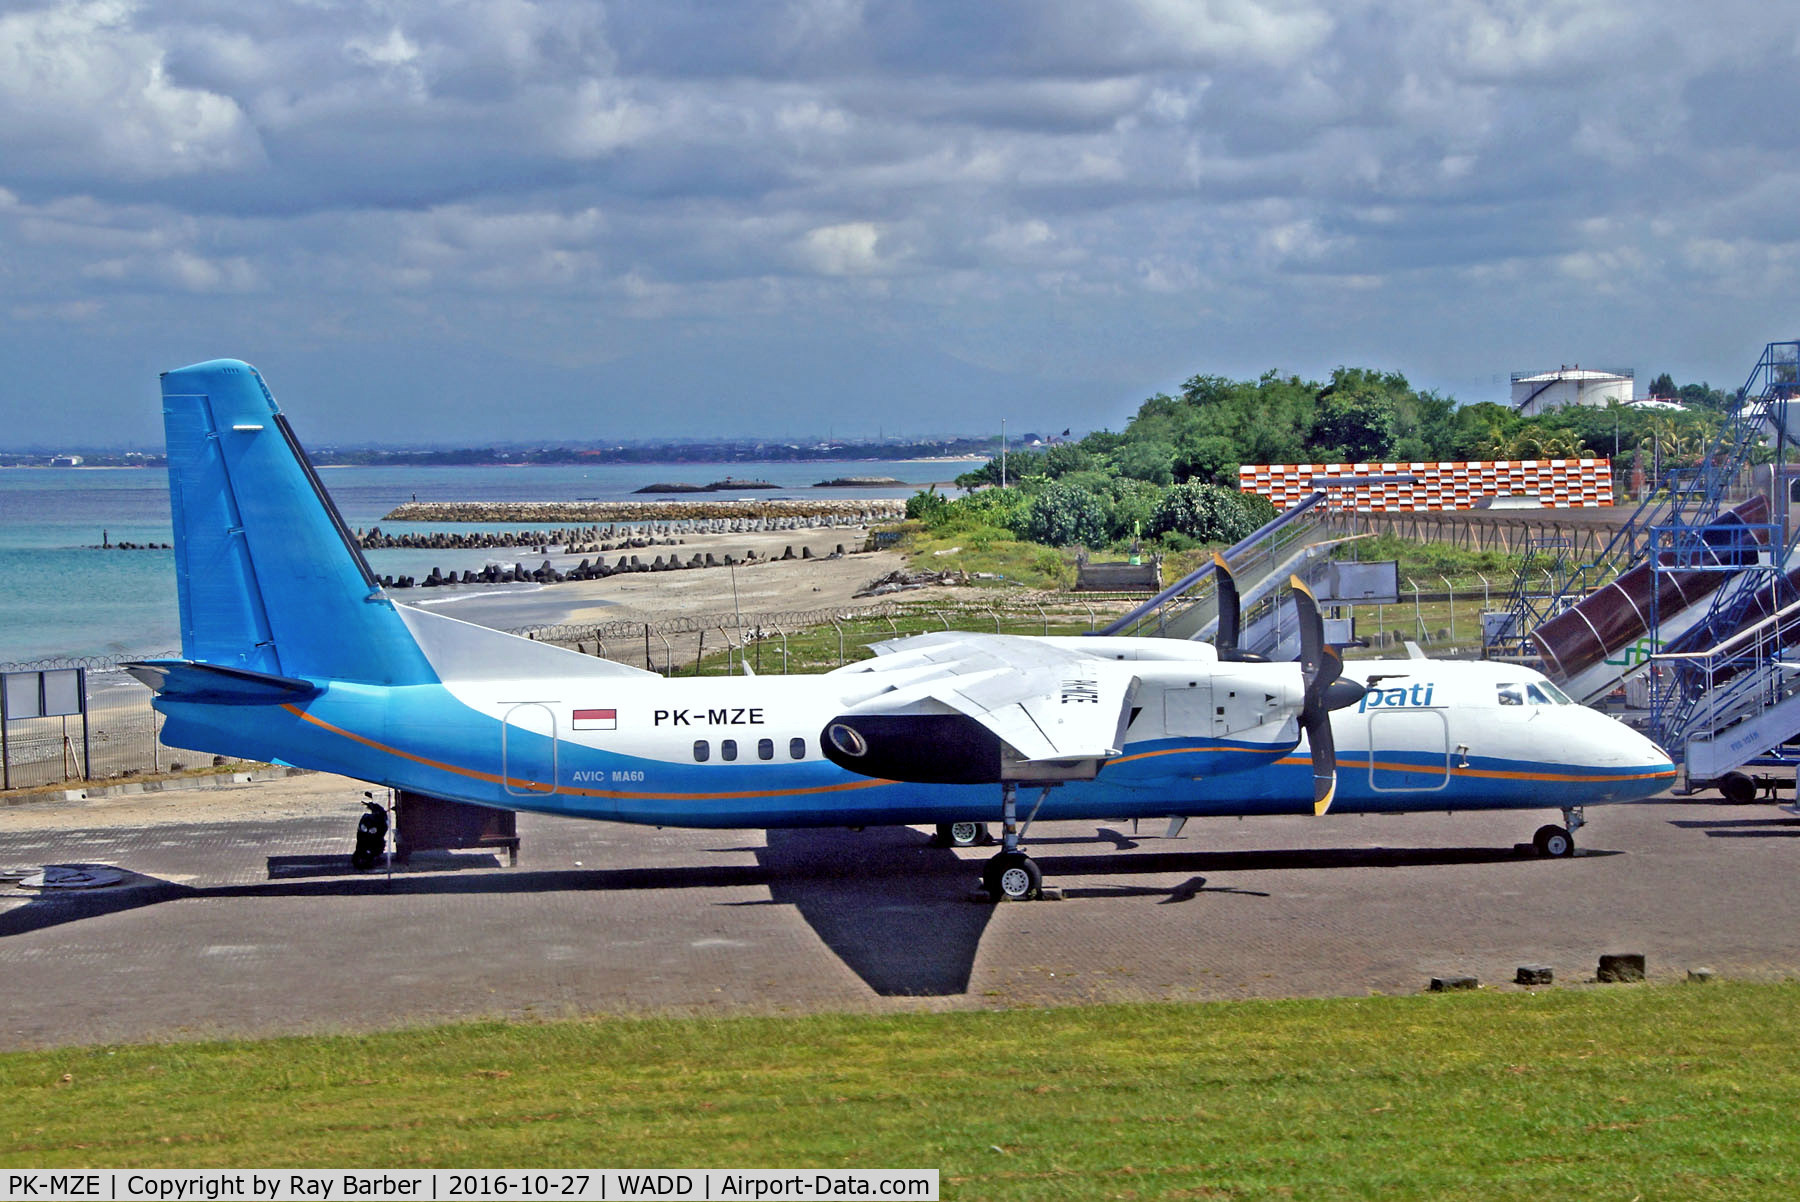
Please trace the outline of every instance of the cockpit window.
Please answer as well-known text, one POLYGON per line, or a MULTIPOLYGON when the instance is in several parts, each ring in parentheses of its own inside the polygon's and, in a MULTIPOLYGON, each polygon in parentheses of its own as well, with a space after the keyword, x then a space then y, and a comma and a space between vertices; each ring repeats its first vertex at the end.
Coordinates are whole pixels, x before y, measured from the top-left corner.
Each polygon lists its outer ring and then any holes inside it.
POLYGON ((1505 706, 1526 705, 1543 706, 1576 704, 1565 693, 1547 681, 1500 684, 1496 686, 1499 704, 1505 706))

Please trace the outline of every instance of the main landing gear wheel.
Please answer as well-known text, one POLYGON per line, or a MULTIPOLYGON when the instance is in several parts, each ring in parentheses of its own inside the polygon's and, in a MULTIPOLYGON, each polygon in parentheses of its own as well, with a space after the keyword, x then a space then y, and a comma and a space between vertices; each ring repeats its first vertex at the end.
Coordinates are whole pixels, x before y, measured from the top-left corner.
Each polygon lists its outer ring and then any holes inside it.
POLYGON ((1002 852, 989 861, 983 871, 983 886, 994 901, 1023 901, 1037 898, 1041 890, 1041 870, 1032 859, 1020 852, 1002 852))
POLYGON ((992 841, 985 823, 970 821, 937 824, 934 842, 939 846, 967 847, 990 843, 992 841))
POLYGON ((1727 773, 1719 779, 1717 787, 1723 799, 1732 804, 1744 805, 1752 803, 1756 798, 1756 781, 1745 773, 1733 771, 1727 773))
POLYGON ((1553 825, 1547 825, 1540 828, 1536 833, 1533 841, 1538 855, 1545 858, 1567 858, 1575 852, 1572 834, 1565 828, 1553 825))
POLYGON ((1018 820, 1016 786, 1012 781, 1002 782, 1002 850, 986 863, 982 873, 982 887, 994 902, 1010 900, 1032 900, 1041 897, 1042 870, 1020 849, 1021 839, 1055 784, 1045 784, 1036 805, 1022 828, 1018 820))

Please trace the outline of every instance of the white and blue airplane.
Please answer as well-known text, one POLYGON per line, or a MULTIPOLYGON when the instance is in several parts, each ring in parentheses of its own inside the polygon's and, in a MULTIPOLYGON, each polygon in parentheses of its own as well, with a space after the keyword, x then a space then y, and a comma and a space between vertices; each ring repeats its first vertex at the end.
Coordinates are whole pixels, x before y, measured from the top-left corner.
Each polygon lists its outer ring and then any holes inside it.
POLYGON ((994 899, 1037 896, 1041 872, 1020 846, 1019 785, 1040 789, 1027 820, 1351 812, 1561 809, 1566 822, 1537 833, 1541 854, 1570 855, 1584 805, 1637 800, 1663 791, 1675 777, 1667 755, 1629 727, 1572 702, 1539 673, 1510 665, 1405 659, 1355 661, 1350 680, 1303 589, 1297 590, 1306 635, 1301 663, 1268 663, 1237 653, 1229 621, 1220 646, 1156 638, 1007 636, 944 632, 882 642, 874 658, 819 675, 674 679, 394 603, 380 585, 259 373, 246 363, 219 359, 162 376, 183 656, 130 665, 156 692, 168 745, 322 770, 454 802, 622 822, 717 829, 937 824, 940 835, 968 843, 990 815, 1002 820, 1003 848, 985 867, 983 885, 994 899))

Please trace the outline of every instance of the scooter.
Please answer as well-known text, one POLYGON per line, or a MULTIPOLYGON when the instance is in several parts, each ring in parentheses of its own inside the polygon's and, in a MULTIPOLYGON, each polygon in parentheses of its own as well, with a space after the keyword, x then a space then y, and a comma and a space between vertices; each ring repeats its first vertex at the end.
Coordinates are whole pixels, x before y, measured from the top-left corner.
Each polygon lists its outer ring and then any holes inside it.
POLYGON ((386 850, 389 821, 388 813, 382 804, 372 800, 365 800, 366 811, 359 819, 356 830, 355 847, 351 857, 352 866, 360 871, 371 868, 386 850))

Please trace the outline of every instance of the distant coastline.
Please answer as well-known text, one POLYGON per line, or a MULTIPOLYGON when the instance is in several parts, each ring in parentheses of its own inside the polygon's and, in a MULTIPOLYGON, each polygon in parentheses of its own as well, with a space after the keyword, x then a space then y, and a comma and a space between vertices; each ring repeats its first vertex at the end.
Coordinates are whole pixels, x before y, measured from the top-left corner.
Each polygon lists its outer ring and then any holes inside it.
POLYGON ((848 500, 772 498, 767 500, 498 502, 406 502, 382 516, 384 522, 429 523, 518 523, 559 525, 590 522, 701 521, 740 518, 772 519, 810 517, 837 517, 847 520, 890 520, 904 515, 906 501, 888 498, 848 500))
MULTIPOLYGON (((326 451, 314 459, 319 469, 376 466, 409 467, 570 467, 590 463, 639 465, 643 466, 727 464, 747 461, 742 453, 721 454, 716 458, 687 454, 658 459, 630 457, 610 458, 571 456, 566 458, 536 451, 529 457, 507 457, 492 451, 487 458, 462 457, 466 452, 390 452, 373 453, 379 457, 335 456, 326 451)), ((0 470, 114 471, 167 468, 164 455, 134 456, 132 462, 117 462, 118 456, 83 455, 84 459, 108 459, 114 461, 56 465, 43 461, 51 457, 0 452, 0 470)), ((845 453, 800 457, 764 456, 755 461, 829 464, 871 462, 935 464, 940 463, 985 463, 999 452, 932 455, 881 455, 878 448, 868 448, 865 453, 845 453)))

